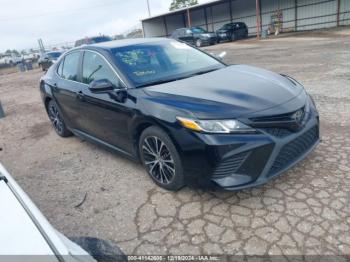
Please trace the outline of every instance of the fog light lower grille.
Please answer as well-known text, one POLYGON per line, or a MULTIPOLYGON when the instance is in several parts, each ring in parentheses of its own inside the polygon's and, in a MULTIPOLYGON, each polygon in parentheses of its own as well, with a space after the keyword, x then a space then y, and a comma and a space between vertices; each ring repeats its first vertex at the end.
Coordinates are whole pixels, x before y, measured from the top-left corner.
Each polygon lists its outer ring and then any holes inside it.
POLYGON ((248 151, 233 156, 223 160, 220 164, 218 164, 214 171, 213 176, 213 178, 220 178, 224 177, 229 176, 237 172, 237 171, 244 162, 249 155, 250 151, 248 151))

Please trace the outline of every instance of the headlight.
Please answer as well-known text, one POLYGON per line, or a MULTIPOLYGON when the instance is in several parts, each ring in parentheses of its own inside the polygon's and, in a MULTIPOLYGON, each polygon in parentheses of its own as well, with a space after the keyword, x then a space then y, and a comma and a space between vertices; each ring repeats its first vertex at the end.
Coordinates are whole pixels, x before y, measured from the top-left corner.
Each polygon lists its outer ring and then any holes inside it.
POLYGON ((208 38, 212 36, 209 34, 203 34, 203 36, 208 38))
POLYGON ((237 120, 195 120, 181 117, 177 117, 177 119, 181 124, 184 127, 195 131, 211 133, 254 133, 255 131, 254 129, 244 124, 237 120))

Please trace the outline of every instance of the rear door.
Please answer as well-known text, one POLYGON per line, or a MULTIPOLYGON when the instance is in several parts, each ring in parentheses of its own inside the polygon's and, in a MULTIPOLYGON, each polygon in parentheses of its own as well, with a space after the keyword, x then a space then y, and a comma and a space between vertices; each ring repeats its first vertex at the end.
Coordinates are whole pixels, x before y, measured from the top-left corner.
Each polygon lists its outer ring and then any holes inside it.
POLYGON ((246 29, 243 23, 237 23, 237 30, 239 33, 239 37, 242 38, 244 37, 246 29))
POLYGON ((80 118, 79 111, 79 105, 77 103, 77 94, 81 91, 82 87, 82 83, 80 81, 80 67, 82 56, 82 51, 74 51, 69 53, 61 60, 60 64, 56 73, 58 74, 57 81, 53 85, 52 89, 54 97, 68 126, 74 129, 79 127, 80 118))

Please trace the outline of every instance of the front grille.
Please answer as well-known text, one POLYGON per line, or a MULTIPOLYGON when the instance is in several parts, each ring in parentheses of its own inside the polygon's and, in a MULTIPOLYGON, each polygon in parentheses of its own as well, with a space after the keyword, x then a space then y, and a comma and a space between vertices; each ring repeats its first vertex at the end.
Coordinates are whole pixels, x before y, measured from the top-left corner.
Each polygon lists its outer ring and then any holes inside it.
POLYGON ((248 151, 233 156, 229 158, 222 160, 216 167, 213 173, 214 178, 220 178, 224 177, 229 176, 237 172, 237 171, 249 155, 251 153, 248 151))
POLYGON ((283 138, 288 136, 293 133, 289 130, 285 128, 265 128, 261 129, 261 130, 271 135, 279 138, 283 138))
POLYGON ((269 177, 281 171, 287 167, 295 161, 305 153, 316 143, 319 138, 319 130, 318 126, 316 126, 289 143, 283 146, 279 154, 275 160, 270 170, 268 175, 269 177))
POLYGON ((256 123, 272 122, 279 122, 292 121, 296 120, 294 118, 295 114, 299 111, 303 114, 305 114, 305 107, 303 107, 297 110, 289 113, 279 115, 267 116, 251 118, 250 120, 251 120, 256 123))

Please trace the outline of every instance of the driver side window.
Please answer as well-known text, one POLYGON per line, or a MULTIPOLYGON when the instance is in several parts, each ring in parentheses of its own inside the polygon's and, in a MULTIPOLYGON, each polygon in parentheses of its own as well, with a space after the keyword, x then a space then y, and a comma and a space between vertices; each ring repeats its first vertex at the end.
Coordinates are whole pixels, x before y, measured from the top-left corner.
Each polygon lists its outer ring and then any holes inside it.
POLYGON ((82 81, 86 84, 90 84, 92 81, 106 79, 110 81, 114 86, 116 88, 118 88, 122 86, 120 81, 116 75, 115 73, 104 59, 99 54, 92 52, 86 51, 84 52, 83 63, 83 72, 82 77, 83 75, 82 81))

